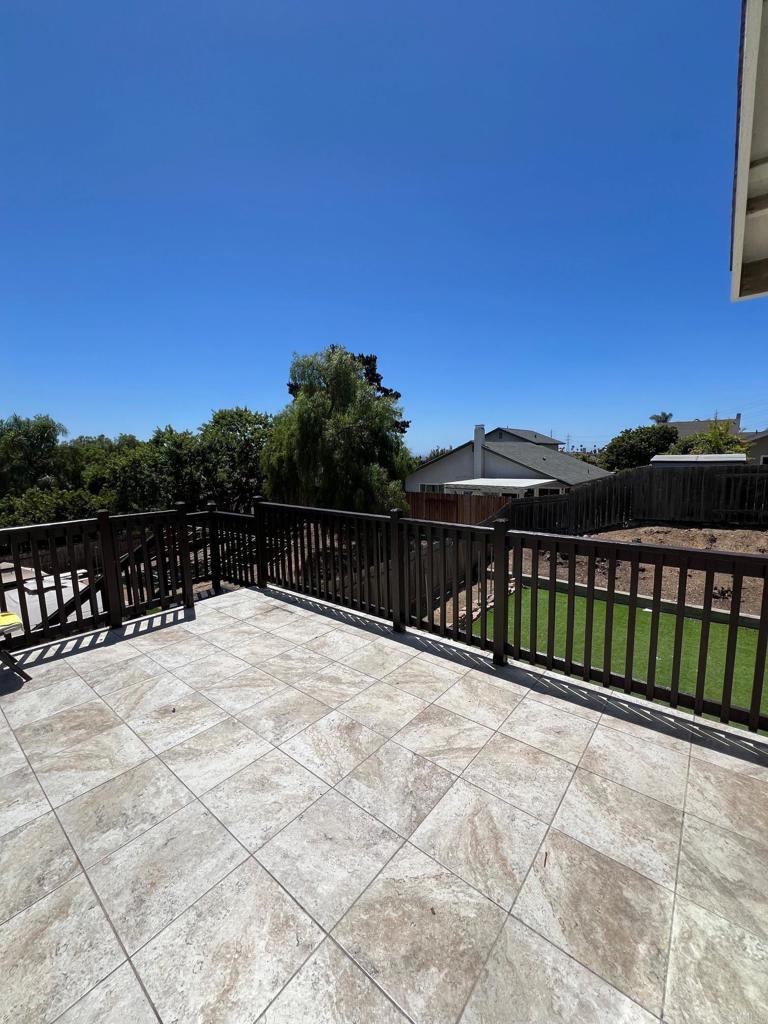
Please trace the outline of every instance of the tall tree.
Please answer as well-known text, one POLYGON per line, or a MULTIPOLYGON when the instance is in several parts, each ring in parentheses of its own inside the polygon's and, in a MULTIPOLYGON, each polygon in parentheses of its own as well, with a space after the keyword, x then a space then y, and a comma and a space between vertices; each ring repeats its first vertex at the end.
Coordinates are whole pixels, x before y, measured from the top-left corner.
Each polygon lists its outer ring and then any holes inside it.
POLYGON ((403 439, 403 418, 396 394, 371 375, 371 365, 341 347, 334 346, 312 355, 293 357, 288 388, 293 400, 274 420, 272 430, 265 446, 262 461, 267 492, 275 500, 369 512, 383 512, 392 506, 405 507, 401 482, 414 463, 403 439))
POLYGON ((729 421, 712 420, 708 430, 682 438, 673 446, 672 451, 677 454, 708 454, 747 453, 749 444, 736 434, 731 433, 729 421))
POLYGON ((13 415, 0 420, 0 495, 19 495, 32 486, 50 487, 55 485, 57 451, 60 439, 67 434, 65 427, 49 416, 40 414, 30 418, 13 415))
POLYGON ((653 414, 648 418, 656 425, 669 423, 672 419, 673 415, 671 412, 661 411, 661 412, 653 414))
POLYGON ((667 423, 645 426, 624 430, 610 441, 600 453, 600 463, 605 469, 613 471, 633 468, 649 464, 653 456, 668 452, 677 439, 677 429, 667 423))
POLYGON ((200 429, 200 458, 204 488, 208 496, 216 500, 220 507, 234 511, 243 511, 250 508, 254 497, 262 491, 261 457, 271 425, 271 416, 241 407, 217 410, 200 429))

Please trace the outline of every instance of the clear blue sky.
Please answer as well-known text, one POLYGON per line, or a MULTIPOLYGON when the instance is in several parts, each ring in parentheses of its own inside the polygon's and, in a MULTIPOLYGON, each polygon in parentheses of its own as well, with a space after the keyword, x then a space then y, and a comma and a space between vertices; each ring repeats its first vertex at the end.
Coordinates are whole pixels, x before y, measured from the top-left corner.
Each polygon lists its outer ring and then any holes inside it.
POLYGON ((157 423, 194 428, 215 408, 239 403, 274 412, 284 405, 290 355, 337 343, 378 354, 386 383, 402 391, 414 450, 466 440, 476 422, 530 426, 591 444, 664 408, 683 418, 743 411, 748 428, 768 426, 768 299, 731 305, 727 275, 740 3, 734 0, 648 0, 642 4, 558 0, 545 4, 498 2, 367 2, 240 0, 128 3, 5 0, 0 37, 2 159, 0 163, 0 413, 47 411, 77 432, 148 433, 157 423))

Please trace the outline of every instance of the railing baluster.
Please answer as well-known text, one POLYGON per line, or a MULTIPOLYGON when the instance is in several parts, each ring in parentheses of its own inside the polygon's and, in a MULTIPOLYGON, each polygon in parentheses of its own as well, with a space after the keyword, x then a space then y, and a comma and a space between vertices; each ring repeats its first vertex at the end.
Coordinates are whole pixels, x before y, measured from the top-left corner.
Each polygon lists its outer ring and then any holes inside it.
POLYGON ((714 572, 711 568, 705 571, 705 584, 701 625, 698 666, 694 708, 695 715, 701 715, 703 711, 703 706, 706 682, 709 637, 712 605, 714 572))
POLYGON ((632 552, 630 563, 630 585, 628 607, 624 688, 626 693, 631 693, 633 686, 634 650, 636 626, 637 601, 639 570, 639 553, 632 552))
POLYGON ((731 607, 728 624, 728 635, 727 639, 722 704, 720 715, 720 721, 727 724, 730 720, 731 705, 737 646, 740 624, 741 597, 743 584, 743 574, 734 567, 732 579, 732 586, 731 607))

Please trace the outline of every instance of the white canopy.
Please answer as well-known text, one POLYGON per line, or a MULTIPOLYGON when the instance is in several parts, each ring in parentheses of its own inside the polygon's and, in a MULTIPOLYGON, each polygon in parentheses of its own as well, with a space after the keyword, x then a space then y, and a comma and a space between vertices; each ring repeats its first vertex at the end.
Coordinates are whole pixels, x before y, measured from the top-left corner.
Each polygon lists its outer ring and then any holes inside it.
POLYGON ((502 494, 556 484, 555 479, 543 478, 475 478, 444 483, 445 493, 472 491, 483 493, 502 494))

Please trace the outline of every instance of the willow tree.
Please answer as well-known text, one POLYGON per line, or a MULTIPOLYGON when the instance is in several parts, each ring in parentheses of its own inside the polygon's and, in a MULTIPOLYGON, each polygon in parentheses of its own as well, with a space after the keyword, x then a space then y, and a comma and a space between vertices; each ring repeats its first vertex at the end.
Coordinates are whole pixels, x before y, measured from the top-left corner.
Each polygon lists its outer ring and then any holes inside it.
POLYGON ((275 417, 261 457, 267 495, 277 501, 378 513, 393 507, 404 507, 402 481, 414 464, 403 437, 408 425, 402 416, 399 393, 383 386, 374 356, 358 356, 336 345, 317 353, 292 358, 288 388, 292 401, 275 417))

